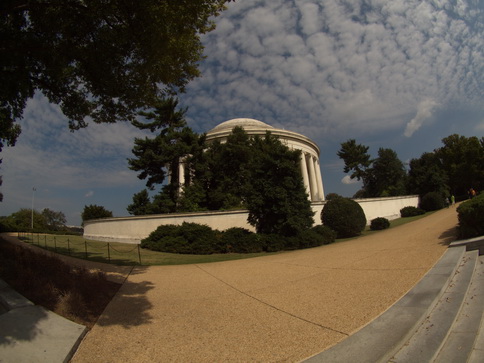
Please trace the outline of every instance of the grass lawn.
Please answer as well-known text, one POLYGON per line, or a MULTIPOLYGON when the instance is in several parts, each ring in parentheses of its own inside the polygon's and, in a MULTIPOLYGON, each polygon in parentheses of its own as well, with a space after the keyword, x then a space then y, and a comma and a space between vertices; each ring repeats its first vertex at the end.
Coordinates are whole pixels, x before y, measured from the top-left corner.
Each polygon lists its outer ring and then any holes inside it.
MULTIPOLYGON (((275 253, 265 253, 267 252, 246 254, 233 253, 227 254, 194 255, 166 253, 140 248, 139 245, 113 242, 108 243, 97 241, 87 240, 80 236, 19 233, 19 237, 23 241, 58 253, 78 258, 107 263, 111 263, 119 265, 170 265, 193 264, 215 262, 250 258, 269 255, 275 253)), ((390 221, 390 229, 422 218, 434 212, 430 212, 423 215, 413 217, 401 218, 390 221)), ((380 231, 371 231, 368 225, 361 235, 370 235, 380 231)), ((338 239, 336 242, 357 238, 338 239)))

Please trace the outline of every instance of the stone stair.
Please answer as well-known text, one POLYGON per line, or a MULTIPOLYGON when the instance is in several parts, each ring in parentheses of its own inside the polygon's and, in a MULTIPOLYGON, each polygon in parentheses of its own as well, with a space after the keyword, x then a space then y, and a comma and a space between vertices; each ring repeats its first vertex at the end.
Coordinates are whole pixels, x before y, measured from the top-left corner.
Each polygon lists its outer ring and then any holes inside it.
POLYGON ((366 363, 385 362, 397 363, 412 362, 426 362, 445 363, 467 362, 471 363, 484 362, 484 256, 479 254, 479 248, 475 248, 475 239, 467 252, 465 243, 460 241, 447 251, 437 263, 414 288, 386 311, 367 325, 338 344, 304 361, 307 362, 329 362, 334 363, 353 362, 366 363))

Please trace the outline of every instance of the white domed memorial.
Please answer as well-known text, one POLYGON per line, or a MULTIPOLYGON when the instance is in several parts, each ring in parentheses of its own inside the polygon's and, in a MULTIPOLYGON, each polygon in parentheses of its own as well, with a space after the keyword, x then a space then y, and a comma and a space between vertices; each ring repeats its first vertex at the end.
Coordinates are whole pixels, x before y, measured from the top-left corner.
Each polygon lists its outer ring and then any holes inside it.
POLYGON ((221 123, 208 132, 206 138, 207 142, 219 141, 223 143, 231 133, 233 129, 238 126, 243 128, 246 133, 250 136, 264 136, 268 130, 273 135, 278 137, 280 141, 291 149, 301 150, 301 171, 305 187, 308 195, 311 202, 317 202, 324 201, 324 192, 319 161, 320 150, 316 143, 307 137, 298 133, 286 130, 275 128, 261 121, 248 118, 236 118, 221 123))

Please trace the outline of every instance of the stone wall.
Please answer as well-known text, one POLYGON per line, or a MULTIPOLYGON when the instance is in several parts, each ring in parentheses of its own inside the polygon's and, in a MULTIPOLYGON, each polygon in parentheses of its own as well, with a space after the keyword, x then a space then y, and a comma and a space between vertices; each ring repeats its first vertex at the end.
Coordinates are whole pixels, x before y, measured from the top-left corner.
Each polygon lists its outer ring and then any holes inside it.
MULTIPOLYGON (((94 220, 85 222, 84 229, 84 235, 85 239, 115 242, 139 243, 141 239, 146 237, 160 225, 173 224, 181 224, 184 222, 189 222, 205 224, 215 229, 223 230, 233 227, 242 227, 254 231, 254 228, 247 223, 248 211, 244 210, 237 211, 205 212, 139 216, 109 218, 94 220)), ((369 224, 372 219, 378 217, 384 217, 390 220, 398 218, 400 209, 406 206, 418 206, 418 196, 405 196, 401 197, 358 199, 355 200, 362 206, 369 224)), ((321 224, 320 214, 325 202, 312 203, 314 214, 315 224, 321 224)))

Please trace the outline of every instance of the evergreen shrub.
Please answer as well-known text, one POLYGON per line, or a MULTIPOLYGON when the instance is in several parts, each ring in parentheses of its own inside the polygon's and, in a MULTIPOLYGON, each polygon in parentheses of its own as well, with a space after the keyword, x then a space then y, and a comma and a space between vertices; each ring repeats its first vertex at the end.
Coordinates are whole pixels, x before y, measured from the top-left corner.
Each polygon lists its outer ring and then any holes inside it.
POLYGON ((317 233, 323 237, 323 243, 324 245, 329 244, 334 242, 336 238, 336 232, 329 227, 327 226, 321 225, 317 225, 313 227, 310 229, 317 233))
POLYGON ((405 207, 400 210, 400 214, 402 218, 409 217, 411 217, 425 214, 425 211, 419 208, 412 206, 408 206, 406 207, 405 207))
POLYGON ((194 223, 187 223, 185 222, 181 225, 166 225, 160 226, 145 239, 141 243, 141 247, 157 251, 172 253, 189 254, 209 254, 222 252, 220 246, 217 242, 217 237, 216 232, 208 226, 194 223))
POLYGON ((340 238, 352 237, 360 235, 366 225, 366 218, 363 210, 357 202, 348 198, 337 198, 327 202, 324 206, 321 215, 322 223, 332 229, 337 233, 337 237, 340 238))
POLYGON ((464 239, 465 238, 470 238, 479 236, 484 235, 484 194, 480 194, 472 199, 463 203, 457 208, 459 224, 459 237, 464 239))
POLYGON ((385 218, 381 217, 376 217, 378 218, 373 219, 370 224, 370 229, 373 230, 381 230, 389 228, 390 224, 389 220, 385 218))
POLYGON ((438 210, 444 208, 445 200, 441 193, 437 192, 429 192, 422 197, 420 204, 420 208, 426 211, 433 211, 438 210))
POLYGON ((222 232, 220 240, 221 248, 222 252, 245 253, 255 253, 262 252, 263 248, 262 244, 258 235, 244 228, 234 227, 226 230, 222 232))
POLYGON ((259 237, 264 250, 264 251, 269 252, 275 252, 280 251, 286 249, 286 244, 287 246, 289 237, 280 236, 282 235, 272 234, 258 234, 259 237))

